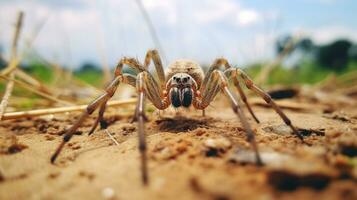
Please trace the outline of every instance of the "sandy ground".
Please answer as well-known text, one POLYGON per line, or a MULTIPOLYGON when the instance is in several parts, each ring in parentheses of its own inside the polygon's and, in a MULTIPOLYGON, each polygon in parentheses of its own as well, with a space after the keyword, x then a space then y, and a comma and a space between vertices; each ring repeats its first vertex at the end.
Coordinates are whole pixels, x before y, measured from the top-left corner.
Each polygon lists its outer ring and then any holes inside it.
POLYGON ((328 106, 299 98, 298 99, 277 101, 281 105, 286 105, 284 110, 298 128, 304 129, 305 139, 310 145, 302 144, 300 140, 291 134, 288 128, 273 110, 260 105, 257 99, 253 107, 262 123, 258 124, 248 115, 250 123, 257 133, 257 140, 265 166, 259 167, 254 165, 251 148, 245 140, 245 135, 240 123, 227 104, 225 100, 219 99, 207 110, 206 117, 202 117, 200 112, 192 110, 176 112, 172 110, 161 113, 161 118, 155 112, 148 114, 150 120, 146 123, 148 147, 150 184, 146 187, 141 183, 139 167, 139 157, 137 145, 136 123, 131 124, 127 114, 133 108, 110 108, 105 115, 111 125, 107 128, 121 145, 115 146, 103 130, 98 130, 91 136, 86 135, 94 120, 94 116, 87 120, 80 130, 66 146, 55 165, 49 163, 50 156, 62 139, 63 130, 72 124, 79 113, 6 121, 0 123, 0 200, 11 199, 214 199, 218 200, 235 199, 357 199, 357 106, 328 106))

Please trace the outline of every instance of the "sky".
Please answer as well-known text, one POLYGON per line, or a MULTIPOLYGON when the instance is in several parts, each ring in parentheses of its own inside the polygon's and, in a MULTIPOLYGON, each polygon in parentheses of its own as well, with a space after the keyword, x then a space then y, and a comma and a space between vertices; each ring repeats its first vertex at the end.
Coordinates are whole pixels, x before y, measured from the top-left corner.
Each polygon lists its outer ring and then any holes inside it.
MULTIPOLYGON (((269 1, 261 0, 141 0, 149 15, 157 34, 162 47, 160 51, 166 65, 176 59, 183 58, 193 59, 200 63, 209 64, 217 57, 225 57, 236 65, 243 66, 272 59, 275 55, 274 45, 277 37, 289 34, 299 37, 311 37, 316 44, 325 44, 339 38, 346 38, 357 43, 357 0, 273 0, 269 1)), ((27 49, 25 44, 40 30, 31 48, 46 59, 57 63, 75 68, 86 62, 92 62, 114 66, 121 57, 126 56, 135 57, 142 61, 147 50, 157 47, 152 38, 146 21, 135 0, 103 0, 99 1, 89 0, 0 0, 0 44, 5 57, 8 58, 17 13, 20 9, 25 12, 24 26, 21 34, 20 49, 21 53, 27 49)))

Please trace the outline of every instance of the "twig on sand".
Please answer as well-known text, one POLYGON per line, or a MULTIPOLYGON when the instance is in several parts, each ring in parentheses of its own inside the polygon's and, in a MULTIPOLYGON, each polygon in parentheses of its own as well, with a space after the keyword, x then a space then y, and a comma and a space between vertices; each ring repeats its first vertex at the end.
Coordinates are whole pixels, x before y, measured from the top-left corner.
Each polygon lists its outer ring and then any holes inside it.
MULTIPOLYGON (((17 45, 19 37, 21 26, 22 26, 23 16, 24 15, 22 11, 21 10, 18 14, 16 26, 15 30, 14 37, 11 49, 11 56, 10 65, 13 64, 14 66, 15 69, 18 63, 17 56, 17 45)), ((9 80, 8 85, 7 83, 6 89, 1 102, 0 105, 0 119, 1 121, 6 110, 9 100, 10 97, 13 90, 14 82, 11 80, 9 80)), ((14 72, 11 72, 9 75, 10 79, 13 79, 15 76, 14 72)))
MULTIPOLYGON (((44 115, 48 115, 52 114, 70 112, 77 111, 81 111, 85 109, 86 109, 87 105, 79 105, 75 106, 61 107, 57 108, 41 109, 36 110, 24 111, 17 112, 5 113, 3 117, 3 120, 15 119, 27 117, 31 117, 44 115)), ((127 105, 131 105, 136 103, 136 98, 130 98, 132 99, 124 100, 116 100, 108 101, 107 106, 110 107, 127 105)))
POLYGON ((120 144, 118 142, 111 134, 106 128, 105 131, 106 133, 112 141, 118 146, 120 144))

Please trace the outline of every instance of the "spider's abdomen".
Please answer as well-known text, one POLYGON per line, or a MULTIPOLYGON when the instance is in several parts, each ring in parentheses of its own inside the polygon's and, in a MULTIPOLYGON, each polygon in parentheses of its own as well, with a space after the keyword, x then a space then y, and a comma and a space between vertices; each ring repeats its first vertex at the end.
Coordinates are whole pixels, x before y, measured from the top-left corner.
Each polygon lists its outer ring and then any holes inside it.
POLYGON ((167 71, 167 82, 173 76, 178 73, 185 73, 189 74, 196 82, 199 89, 201 85, 204 77, 204 73, 202 69, 199 64, 193 61, 185 59, 181 59, 183 60, 177 60, 170 64, 167 71))

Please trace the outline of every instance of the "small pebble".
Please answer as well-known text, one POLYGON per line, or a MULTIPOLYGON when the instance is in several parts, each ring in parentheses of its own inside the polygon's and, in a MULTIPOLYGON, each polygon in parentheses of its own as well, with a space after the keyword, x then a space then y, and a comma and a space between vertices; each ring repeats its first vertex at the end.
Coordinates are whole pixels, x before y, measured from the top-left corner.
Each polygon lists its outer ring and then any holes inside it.
POLYGON ((53 114, 49 114, 47 115, 41 116, 38 118, 43 119, 45 119, 43 120, 49 121, 53 120, 54 116, 53 114))
POLYGON ((195 134, 198 136, 200 136, 206 133, 205 129, 201 128, 199 128, 195 130, 195 134))
POLYGON ((107 187, 102 190, 102 194, 105 199, 112 199, 114 197, 115 193, 113 189, 109 187, 107 187))
POLYGON ((271 125, 273 126, 269 126, 262 128, 265 132, 274 133, 280 135, 289 135, 291 134, 291 130, 290 127, 289 127, 285 125, 271 125))
MULTIPOLYGON (((272 166, 282 166, 287 162, 292 161, 292 158, 288 155, 272 151, 267 151, 269 152, 260 152, 260 155, 262 160, 265 165, 272 166)), ((256 159, 254 151, 250 150, 242 150, 240 149, 235 152, 230 156, 229 161, 234 163, 249 164, 254 164, 256 163, 256 159)))
POLYGON ((209 148, 218 149, 226 149, 230 147, 231 147, 231 143, 228 139, 224 138, 210 139, 212 138, 205 140, 204 145, 209 148))

